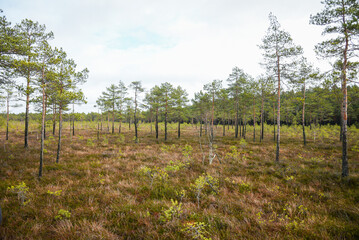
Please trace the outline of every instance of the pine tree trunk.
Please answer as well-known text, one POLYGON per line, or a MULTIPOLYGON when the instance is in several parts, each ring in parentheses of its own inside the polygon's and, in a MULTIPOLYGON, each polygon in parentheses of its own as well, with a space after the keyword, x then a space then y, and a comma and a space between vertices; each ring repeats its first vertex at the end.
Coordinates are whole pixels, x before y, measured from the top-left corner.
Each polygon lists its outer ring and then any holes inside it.
POLYGON ((76 135, 75 134, 75 121, 74 108, 74 104, 73 102, 73 107, 72 122, 72 136, 76 135))
POLYGON ((57 155, 56 159, 56 163, 60 163, 59 162, 61 147, 61 142, 62 126, 62 106, 60 103, 59 108, 59 129, 58 144, 57 155))
POLYGON ((279 162, 280 146, 280 86, 281 88, 280 81, 280 70, 279 61, 279 57, 277 54, 277 66, 278 82, 277 107, 277 137, 276 154, 276 162, 279 162))
POLYGON ((225 118, 225 114, 224 113, 222 121, 223 127, 223 136, 225 136, 225 126, 226 122, 225 118))
POLYGON ((239 122, 239 105, 238 98, 238 94, 236 91, 236 112, 235 127, 235 138, 238 138, 238 134, 239 122))
POLYGON ((52 131, 53 135, 55 135, 56 127, 56 105, 54 102, 53 107, 53 126, 52 131))
POLYGON ((45 92, 44 73, 44 66, 42 69, 42 114, 41 133, 41 139, 40 156, 39 175, 37 176, 41 177, 42 176, 43 162, 44 144, 45 126, 46 107, 45 96, 45 92))
POLYGON ((264 124, 264 115, 263 117, 264 111, 264 93, 262 88, 261 108, 261 120, 260 125, 261 123, 260 134, 260 143, 264 138, 264 128, 263 130, 264 124))
POLYGON ((113 106, 112 115, 112 134, 114 134, 115 128, 114 126, 115 122, 115 110, 113 106))
POLYGON ((109 114, 109 110, 107 113, 107 132, 109 133, 110 132, 109 129, 109 123, 110 119, 109 114))
POLYGON ((306 95, 305 97, 306 90, 305 85, 305 81, 304 79, 303 94, 303 101, 302 116, 302 122, 303 136, 303 140, 304 146, 306 145, 306 141, 305 126, 305 105, 306 95))
POLYGON ((164 138, 166 142, 167 138, 167 92, 166 94, 166 99, 165 114, 165 138, 164 138))
MULTIPOLYGON (((28 148, 28 139, 29 121, 29 110, 30 92, 30 73, 28 72, 27 80, 26 95, 26 104, 25 121, 25 128, 24 147, 27 148, 28 148)), ((29 59, 28 61, 30 61, 30 56, 29 59)))
POLYGON ((98 117, 97 121, 98 125, 97 130, 97 140, 99 140, 100 134, 100 123, 99 114, 98 112, 98 117))
POLYGON ((274 128, 273 132, 274 142, 276 141, 276 135, 275 120, 275 102, 273 102, 273 128, 274 128))
POLYGON ((253 95, 253 142, 255 142, 255 125, 256 121, 255 116, 255 98, 253 95))
POLYGON ((180 128, 180 116, 178 119, 178 137, 179 139, 181 135, 180 128))
POLYGON ((6 119, 7 117, 6 124, 6 140, 10 139, 9 138, 9 99, 10 101, 9 97, 10 99, 9 93, 6 100, 7 110, 7 115, 6 119))
MULTIPOLYGON (((347 139, 347 78, 346 74, 347 66, 347 54, 349 41, 346 26, 345 29, 345 42, 344 57, 342 75, 342 82, 343 100, 342 109, 343 107, 342 114, 342 127, 343 125, 342 134, 342 177, 348 177, 349 175, 348 157, 347 154, 348 150, 347 139)), ((343 16, 343 22, 346 23, 346 21, 344 15, 343 16)))
POLYGON ((157 139, 158 139, 159 133, 158 118, 158 108, 156 108, 155 123, 156 138, 157 139))

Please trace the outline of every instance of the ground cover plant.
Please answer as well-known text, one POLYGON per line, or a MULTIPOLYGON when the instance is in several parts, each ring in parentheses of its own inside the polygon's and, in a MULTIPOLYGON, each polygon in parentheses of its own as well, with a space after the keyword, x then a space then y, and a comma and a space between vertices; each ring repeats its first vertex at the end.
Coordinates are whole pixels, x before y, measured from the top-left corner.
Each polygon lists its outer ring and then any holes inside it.
MULTIPOLYGON (((17 130, 17 125, 21 129, 21 122, 12 122, 11 137, 7 142, 2 138, 0 152, 0 201, 3 217, 0 233, 0 239, 216 239, 359 239, 359 161, 358 152, 359 130, 353 126, 348 131, 350 142, 348 156, 350 160, 351 174, 349 179, 341 179, 341 147, 336 126, 308 127, 306 147, 302 143, 300 126, 282 126, 280 163, 275 163, 275 145, 271 126, 265 126, 265 133, 263 142, 253 142, 249 125, 246 139, 234 139, 235 129, 230 127, 223 138, 221 126, 214 126, 214 145, 220 161, 215 160, 209 165, 209 147, 205 143, 207 138, 203 135, 201 146, 199 139, 199 125, 184 124, 180 139, 177 138, 176 123, 169 124, 167 141, 157 140, 150 131, 150 125, 143 123, 139 125, 138 143, 133 142, 134 130, 123 127, 121 134, 102 131, 97 139, 97 122, 84 122, 78 127, 76 136, 70 136, 69 127, 64 127, 62 159, 56 164, 56 137, 49 133, 45 141, 43 176, 38 179, 39 129, 36 124, 30 125, 28 150, 23 147, 23 134, 17 130)), ((6 135, 2 129, 1 136, 6 135)))

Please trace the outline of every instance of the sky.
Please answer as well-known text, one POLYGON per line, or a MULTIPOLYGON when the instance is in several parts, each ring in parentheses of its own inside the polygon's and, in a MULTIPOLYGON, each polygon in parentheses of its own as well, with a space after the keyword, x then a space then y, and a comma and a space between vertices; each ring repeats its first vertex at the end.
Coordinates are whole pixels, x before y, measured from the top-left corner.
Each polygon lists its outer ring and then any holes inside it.
POLYGON ((0 7, 10 23, 15 24, 26 18, 45 24, 48 31, 53 31, 55 38, 51 42, 51 46, 62 47, 77 64, 78 72, 86 67, 90 72, 86 83, 81 86, 88 103, 77 108, 79 112, 97 111, 93 108, 97 99, 109 84, 117 84, 120 79, 128 86, 132 81, 140 81, 147 92, 154 86, 166 82, 185 88, 191 98, 208 83, 215 79, 226 81, 233 67, 237 66, 255 78, 265 71, 259 64, 262 60, 260 45, 269 25, 268 15, 271 11, 277 18, 283 29, 291 34, 295 44, 301 45, 304 50, 304 56, 317 67, 322 69, 327 67, 326 61, 317 59, 313 49, 315 45, 323 40, 321 27, 309 24, 310 15, 321 11, 323 7, 319 0, 254 0, 250 1, 236 0, 130 0, 0 0, 0 7))

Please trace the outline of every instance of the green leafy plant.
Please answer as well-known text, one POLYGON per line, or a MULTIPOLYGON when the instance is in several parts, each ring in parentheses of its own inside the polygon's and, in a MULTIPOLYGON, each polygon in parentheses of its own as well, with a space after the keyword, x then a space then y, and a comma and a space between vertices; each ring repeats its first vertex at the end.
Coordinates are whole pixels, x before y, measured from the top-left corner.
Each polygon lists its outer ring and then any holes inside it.
POLYGON ((163 209, 163 214, 161 215, 160 220, 165 222, 180 218, 181 215, 183 211, 182 208, 182 203, 178 203, 178 201, 176 200, 171 199, 172 206, 171 206, 166 210, 163 209))
POLYGON ((186 233, 194 239, 208 240, 212 240, 211 239, 210 237, 205 237, 210 233, 205 229, 208 227, 210 227, 210 225, 208 225, 203 222, 186 222, 183 227, 182 231, 186 233))
POLYGON ((168 179, 168 175, 167 172, 166 172, 161 169, 157 167, 152 168, 152 169, 148 167, 144 166, 145 167, 141 167, 140 172, 141 175, 147 176, 150 180, 150 185, 151 189, 154 181, 155 180, 159 180, 157 181, 163 182, 167 180, 168 179))
POLYGON ((230 146, 230 152, 225 155, 225 159, 237 160, 240 159, 240 152, 236 146, 230 146))
POLYGON ((208 186, 211 190, 213 193, 218 194, 219 187, 219 183, 218 179, 215 178, 208 174, 203 174, 196 179, 194 184, 191 184, 191 188, 194 190, 197 200, 197 204, 199 209, 200 200, 202 193, 206 186, 208 186))
POLYGON ((50 195, 56 196, 60 196, 62 192, 62 190, 60 190, 53 192, 49 190, 46 192, 50 195))
POLYGON ((69 211, 62 209, 61 209, 57 212, 59 213, 55 216, 55 220, 69 219, 71 217, 71 213, 69 211))
POLYGON ((184 189, 180 191, 176 191, 176 195, 180 202, 183 202, 181 201, 185 198, 187 193, 185 189, 184 189))
POLYGON ((182 152, 183 156, 189 161, 191 157, 193 150, 192 146, 187 144, 183 147, 182 152))
POLYGON ((17 185, 9 187, 8 188, 9 191, 13 193, 16 193, 19 200, 21 204, 21 205, 25 205, 29 203, 30 201, 30 199, 27 200, 27 196, 29 189, 24 182, 22 182, 17 185))
POLYGON ((100 180, 99 179, 100 184, 104 184, 105 180, 103 177, 104 177, 103 174, 99 174, 100 180))
POLYGON ((245 149, 247 145, 247 141, 246 143, 245 139, 241 138, 239 142, 239 146, 243 149, 245 149))
POLYGON ((175 172, 181 169, 189 166, 189 162, 186 162, 184 163, 180 161, 172 161, 172 159, 166 167, 165 166, 165 171, 170 172, 175 172))
POLYGON ((240 184, 239 182, 239 188, 240 192, 246 192, 251 190, 251 188, 250 184, 246 183, 243 181, 242 180, 240 184))

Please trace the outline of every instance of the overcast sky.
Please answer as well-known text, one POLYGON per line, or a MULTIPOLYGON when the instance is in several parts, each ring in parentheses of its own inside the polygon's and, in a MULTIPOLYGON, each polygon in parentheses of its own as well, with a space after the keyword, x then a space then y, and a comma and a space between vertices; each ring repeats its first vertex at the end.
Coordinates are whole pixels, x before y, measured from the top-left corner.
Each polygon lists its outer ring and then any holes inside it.
POLYGON ((303 46, 305 56, 316 66, 325 68, 325 62, 317 59, 313 50, 315 44, 323 40, 321 34, 322 28, 309 24, 310 14, 317 14, 323 7, 319 0, 254 0, 250 1, 234 0, 152 0, 34 0, 0 0, 0 7, 8 20, 15 24, 26 18, 45 24, 48 30, 54 33, 55 39, 51 41, 52 46, 62 47, 77 64, 80 71, 87 66, 90 72, 87 82, 82 88, 88 101, 88 105, 82 105, 80 111, 91 112, 97 98, 106 87, 121 80, 127 85, 134 81, 141 81, 146 90, 160 83, 169 82, 176 86, 180 85, 188 91, 190 96, 202 89, 203 85, 215 79, 226 80, 233 67, 237 66, 254 77, 259 75, 265 71, 259 64, 262 59, 261 52, 258 47, 269 25, 268 16, 272 11, 284 29, 290 33, 295 43, 303 46))

